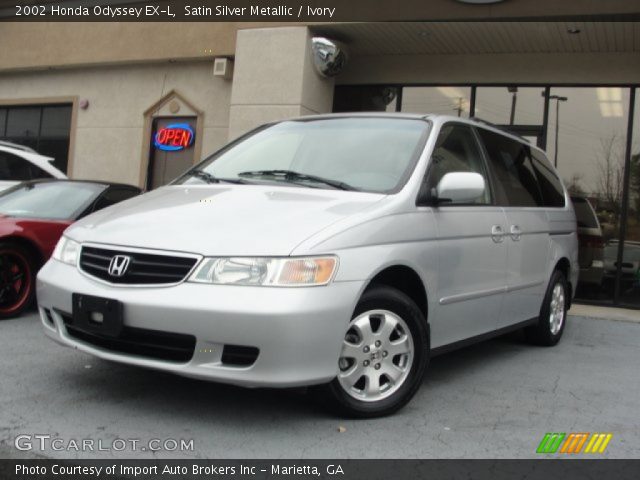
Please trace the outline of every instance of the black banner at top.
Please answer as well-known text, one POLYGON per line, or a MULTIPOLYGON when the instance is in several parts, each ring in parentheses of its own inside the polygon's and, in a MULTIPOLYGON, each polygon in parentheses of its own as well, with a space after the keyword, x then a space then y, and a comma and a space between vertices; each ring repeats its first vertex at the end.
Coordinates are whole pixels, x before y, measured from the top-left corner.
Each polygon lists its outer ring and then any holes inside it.
POLYGON ((33 21, 168 22, 297 22, 312 23, 358 21, 500 20, 534 19, 552 19, 556 20, 585 18, 629 21, 637 19, 640 9, 640 0, 631 0, 623 7, 611 7, 609 2, 593 2, 589 0, 573 0, 569 2, 559 2, 555 0, 496 0, 480 2, 471 0, 236 0, 154 0, 146 1, 124 0, 66 0, 62 1, 40 0, 0 0, 0 21, 33 21), (546 4, 553 8, 545 9, 546 4))

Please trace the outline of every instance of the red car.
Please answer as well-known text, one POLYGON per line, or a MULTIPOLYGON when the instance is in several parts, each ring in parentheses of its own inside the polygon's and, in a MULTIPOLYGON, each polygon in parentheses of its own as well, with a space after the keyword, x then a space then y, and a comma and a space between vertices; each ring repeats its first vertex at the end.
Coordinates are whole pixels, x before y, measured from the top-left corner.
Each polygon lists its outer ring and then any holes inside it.
POLYGON ((24 182, 0 193, 0 319, 16 316, 23 312, 33 301, 35 289, 35 278, 38 270, 49 258, 63 232, 71 223, 88 214, 140 194, 141 189, 129 185, 90 181, 55 180, 55 179, 24 182))

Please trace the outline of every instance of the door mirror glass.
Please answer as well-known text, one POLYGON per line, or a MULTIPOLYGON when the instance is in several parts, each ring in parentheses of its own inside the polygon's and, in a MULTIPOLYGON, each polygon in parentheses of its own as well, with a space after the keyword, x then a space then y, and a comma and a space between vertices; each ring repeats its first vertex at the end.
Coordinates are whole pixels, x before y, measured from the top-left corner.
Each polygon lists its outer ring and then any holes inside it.
MULTIPOLYGON (((483 185, 487 185, 487 174, 480 147, 472 129, 468 126, 456 123, 450 123, 444 125, 440 130, 435 146, 430 159, 426 180, 422 187, 416 204, 427 206, 446 202, 451 204, 462 203, 482 205, 491 204, 491 197, 488 187, 473 197, 456 193, 452 196, 440 196, 438 192, 438 186, 442 185, 450 189, 449 180, 442 182, 448 174, 456 173, 467 174, 473 173, 485 179, 483 185)), ((451 178, 468 178, 464 175, 460 176, 451 178)), ((462 185, 467 185, 466 180, 462 185)))
POLYGON ((477 173, 469 172, 452 172, 444 175, 437 186, 436 191, 438 203, 473 203, 477 201, 479 197, 483 196, 485 192, 485 182, 483 176, 477 173))

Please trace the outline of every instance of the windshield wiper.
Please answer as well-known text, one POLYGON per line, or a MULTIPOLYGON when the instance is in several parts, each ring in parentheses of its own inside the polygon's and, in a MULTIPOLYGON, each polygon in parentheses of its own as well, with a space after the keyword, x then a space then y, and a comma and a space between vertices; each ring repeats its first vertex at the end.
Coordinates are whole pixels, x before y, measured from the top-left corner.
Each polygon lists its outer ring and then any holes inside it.
POLYGON ((249 183, 241 179, 218 178, 211 174, 203 170, 193 170, 187 173, 187 174, 194 177, 198 178, 210 184, 223 182, 227 183, 244 184, 249 183))
POLYGON ((202 170, 195 170, 188 172, 188 175, 196 177, 206 182, 207 183, 220 183, 220 180, 211 174, 202 170))
POLYGON ((275 177, 294 182, 299 181, 308 181, 327 185, 337 189, 355 191, 358 189, 344 182, 325 178, 318 176, 300 173, 292 170, 258 170, 254 171, 248 171, 239 173, 236 175, 243 177, 275 177))

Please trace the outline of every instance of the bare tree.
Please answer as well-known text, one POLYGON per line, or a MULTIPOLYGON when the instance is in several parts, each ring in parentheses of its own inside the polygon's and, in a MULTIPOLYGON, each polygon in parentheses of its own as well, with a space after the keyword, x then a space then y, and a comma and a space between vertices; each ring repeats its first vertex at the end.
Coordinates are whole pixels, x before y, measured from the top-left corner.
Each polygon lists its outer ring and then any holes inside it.
POLYGON ((601 139, 600 157, 597 166, 598 176, 597 183, 598 195, 607 207, 615 213, 616 220, 619 217, 621 206, 623 187, 624 161, 624 146, 621 138, 616 134, 609 137, 601 139))
POLYGON ((565 181, 567 189, 570 195, 581 196, 585 196, 586 193, 581 184, 583 180, 584 175, 581 173, 574 173, 569 181, 565 181))
POLYGON ((630 174, 631 182, 630 199, 631 197, 632 204, 635 208, 635 214, 639 222, 640 220, 640 153, 637 153, 631 156, 631 170, 630 174))

